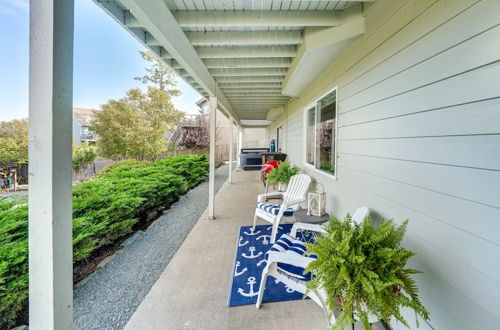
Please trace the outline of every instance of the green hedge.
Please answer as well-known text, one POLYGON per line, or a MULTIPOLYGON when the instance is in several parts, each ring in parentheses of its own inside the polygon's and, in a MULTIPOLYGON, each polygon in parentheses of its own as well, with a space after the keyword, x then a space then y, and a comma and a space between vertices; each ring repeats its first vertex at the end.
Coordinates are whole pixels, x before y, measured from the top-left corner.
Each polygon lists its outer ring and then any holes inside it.
MULTIPOLYGON (((204 179, 208 170, 208 163, 205 156, 182 155, 151 163, 129 160, 113 164, 101 172, 94 179, 73 186, 73 253, 74 261, 84 260, 95 250, 129 233, 137 222, 147 217, 148 213, 162 206, 166 206, 177 200, 181 195, 204 179)), ((27 200, 0 200, 0 329, 8 328, 14 324, 16 318, 28 296, 28 213, 27 200)))

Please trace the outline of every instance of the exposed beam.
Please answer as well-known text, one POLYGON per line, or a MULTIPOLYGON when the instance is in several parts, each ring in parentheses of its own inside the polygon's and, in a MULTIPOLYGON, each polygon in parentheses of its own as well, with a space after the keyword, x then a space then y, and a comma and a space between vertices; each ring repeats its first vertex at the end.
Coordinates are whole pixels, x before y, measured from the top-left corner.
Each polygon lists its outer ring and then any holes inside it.
POLYGON ((281 83, 283 81, 284 75, 280 75, 282 76, 219 76, 215 79, 220 83, 224 83, 227 82, 234 83, 261 82, 277 82, 281 83))
POLYGON ((225 91, 224 94, 228 97, 245 96, 251 97, 268 96, 285 96, 278 92, 253 92, 235 91, 225 91))
POLYGON ((344 49, 356 38, 364 33, 365 29, 365 20, 362 11, 361 4, 347 9, 344 13, 344 23, 340 26, 325 28, 306 28, 304 34, 305 34, 304 41, 300 46, 285 79, 283 91, 285 95, 297 96, 315 80, 321 73, 336 57, 344 49))
MULTIPOLYGON (((218 104, 234 117, 237 122, 240 122, 237 114, 233 112, 232 107, 218 87, 215 81, 199 56, 177 23, 164 1, 136 0, 120 0, 120 3, 129 10, 123 13, 125 25, 128 27, 141 26, 145 27, 154 39, 170 54, 208 94, 213 96, 217 95, 218 104)), ((104 2, 98 2, 101 6, 104 2)))
POLYGON ((232 31, 230 32, 186 32, 187 37, 193 46, 238 46, 261 45, 294 45, 302 43, 302 31, 232 31))
MULTIPOLYGON (((292 58, 284 57, 280 58, 272 57, 266 58, 223 58, 225 59, 208 58, 203 60, 207 68, 211 69, 218 68, 286 68, 290 66, 292 62, 292 58)), ((173 68, 176 68, 174 63, 173 68)))
POLYGON ((274 92, 281 93, 281 87, 261 87, 251 86, 249 87, 221 87, 221 89, 224 93, 231 92, 239 92, 243 93, 250 92, 257 92, 255 93, 262 92, 274 92))
POLYGON ((278 101, 287 102, 291 99, 279 99, 281 98, 275 99, 269 98, 251 97, 253 98, 234 98, 230 99, 231 104, 232 103, 240 101, 245 101, 243 102, 250 101, 263 100, 278 101))
POLYGON ((234 106, 247 105, 251 107, 260 106, 268 106, 266 105, 273 106, 286 104, 286 102, 278 101, 257 101, 253 102, 251 101, 247 102, 241 101, 243 102, 236 102, 234 101, 230 103, 234 105, 234 106))
POLYGON ((268 99, 254 98, 252 99, 233 99, 229 101, 232 104, 250 104, 254 105, 259 104, 285 104, 290 100, 288 99, 268 99))
POLYGON ((251 96, 233 95, 227 95, 227 97, 229 100, 233 100, 238 99, 238 100, 242 99, 251 99, 249 100, 263 99, 270 100, 268 99, 275 100, 288 100, 291 98, 286 96, 280 95, 255 95, 251 96))
POLYGON ((201 47, 195 47, 196 50, 200 58, 204 59, 211 58, 259 58, 264 57, 269 58, 294 57, 296 53, 296 46, 286 45, 288 46, 239 46, 201 47))
POLYGON ((260 10, 254 10, 252 11, 172 11, 173 14, 179 26, 192 28, 197 27, 243 27, 266 26, 336 26, 342 23, 342 17, 340 13, 335 11, 282 11, 260 10))
POLYGON ((281 88, 281 82, 253 82, 249 81, 245 82, 229 81, 224 81, 218 83, 221 87, 222 88, 228 88, 232 87, 236 88, 247 87, 266 87, 277 88, 281 88))
POLYGON ((287 72, 287 68, 228 68, 219 68, 215 69, 209 69, 210 73, 215 77, 220 76, 261 76, 284 76, 287 72))
MULTIPOLYGON (((244 94, 239 93, 241 94, 224 93, 228 99, 239 97, 249 97, 247 98, 253 97, 251 98, 260 97, 282 97, 283 95, 276 93, 272 94, 268 93, 269 94, 264 93, 244 94)), ((290 99, 289 96, 288 99, 290 99)))

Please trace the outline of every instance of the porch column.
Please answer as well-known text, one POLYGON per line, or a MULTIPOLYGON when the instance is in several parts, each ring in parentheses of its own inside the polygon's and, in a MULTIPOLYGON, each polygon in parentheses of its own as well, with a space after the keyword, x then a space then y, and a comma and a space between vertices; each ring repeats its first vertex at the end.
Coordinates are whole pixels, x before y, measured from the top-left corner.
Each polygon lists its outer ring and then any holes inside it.
POLYGON ((243 129, 244 128, 240 127, 238 129, 238 150, 237 155, 238 161, 238 165, 241 169, 241 164, 240 160, 239 153, 241 153, 243 138, 243 129))
POLYGON ((209 134, 210 138, 209 151, 209 194, 208 215, 208 219, 212 220, 216 217, 214 216, 215 198, 215 168, 216 136, 216 122, 217 102, 217 98, 210 96, 209 99, 209 134))
POLYGON ((229 136, 229 168, 228 181, 231 185, 232 181, 233 159, 233 131, 234 127, 233 124, 233 120, 232 116, 229 116, 229 125, 230 129, 229 136))
POLYGON ((72 273, 72 169, 71 165, 72 151, 72 112, 74 0, 31 0, 30 5, 30 58, 29 81, 29 248, 29 329, 72 329, 73 296, 72 273))

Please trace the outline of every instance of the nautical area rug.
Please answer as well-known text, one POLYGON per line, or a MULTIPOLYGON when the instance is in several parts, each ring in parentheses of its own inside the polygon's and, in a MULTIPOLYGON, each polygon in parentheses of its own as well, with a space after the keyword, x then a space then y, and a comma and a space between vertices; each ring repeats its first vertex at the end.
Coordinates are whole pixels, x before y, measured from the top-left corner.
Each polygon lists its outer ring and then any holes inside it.
MULTIPOLYGON (((264 257, 265 253, 271 248, 270 237, 272 225, 258 225, 254 232, 251 226, 241 226, 238 238, 236 256, 233 268, 232 279, 228 300, 228 306, 232 307, 236 306, 247 305, 256 303, 261 279, 262 271, 267 263, 264 257)), ((277 281, 274 277, 268 276, 263 299, 263 303, 302 299, 304 295, 289 288, 282 283, 277 281)), ((283 234, 291 232, 292 224, 283 224, 278 227, 277 239, 283 234)))

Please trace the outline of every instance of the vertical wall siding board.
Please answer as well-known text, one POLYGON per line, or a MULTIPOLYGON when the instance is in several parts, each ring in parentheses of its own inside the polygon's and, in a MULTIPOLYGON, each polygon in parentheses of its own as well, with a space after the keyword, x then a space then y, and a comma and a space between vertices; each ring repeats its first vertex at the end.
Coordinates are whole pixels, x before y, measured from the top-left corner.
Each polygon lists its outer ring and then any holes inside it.
MULTIPOLYGON (((500 255, 500 246, 498 234, 500 229, 500 223, 492 219, 480 219, 476 220, 460 217, 456 219, 451 219, 445 215, 444 220, 437 221, 428 218, 424 221, 413 221, 410 225, 411 230, 422 235, 433 244, 442 246, 449 254, 455 256, 475 268, 480 270, 486 275, 496 279, 500 284, 500 259, 494 256, 500 255), (478 225, 488 225, 482 229, 476 229, 471 225, 463 225, 465 221, 470 221, 478 225), (449 239, 442 242, 444 232, 449 239), (488 240, 481 239, 481 236, 486 236, 488 240), (476 235, 470 235, 468 231, 472 231, 476 235), (462 224, 460 229, 455 226, 462 224), (446 225, 448 221, 452 226, 446 225)), ((419 212, 422 220, 424 213, 436 218, 436 213, 445 213, 447 207, 444 205, 437 211, 425 206, 422 202, 416 200, 416 196, 428 195, 443 200, 445 196, 453 197, 448 195, 440 196, 438 191, 429 191, 418 182, 415 184, 402 182, 401 179, 416 180, 417 174, 408 172, 409 178, 404 177, 388 178, 389 174, 379 169, 383 166, 391 170, 403 173, 404 169, 382 162, 378 164, 371 159, 360 159, 355 167, 348 167, 339 163, 339 168, 351 174, 351 182, 366 186, 366 189, 376 192, 383 189, 384 195, 391 200, 414 209, 416 205, 420 204, 419 212), (365 178, 366 182, 359 182, 354 180, 354 173, 365 178), (366 177, 366 175, 374 175, 366 171, 369 166, 377 174, 375 178, 366 177), (402 195, 403 190, 411 195, 402 195), (365 166, 359 165, 364 160, 365 166)), ((492 213, 499 213, 499 209, 478 204, 475 208, 479 209, 481 205, 486 209, 490 208, 497 211, 492 213)), ((432 205, 437 204, 431 201, 432 205)))
MULTIPOLYGON (((433 82, 445 79, 453 76, 491 63, 496 61, 500 52, 500 25, 479 35, 448 50, 402 72, 367 89, 356 94, 356 97, 352 97, 338 103, 343 112, 358 108, 371 103, 378 101, 382 98, 386 98, 391 95, 397 95, 433 82), (483 49, 478 53, 476 49, 483 49), (427 73, 433 72, 432 76, 427 73), (447 62, 447 66, 442 64, 447 62)), ((499 1, 498 11, 500 14, 500 3, 499 1)))
POLYGON ((500 124, 498 135, 449 136, 439 137, 424 137, 404 139, 397 138, 365 140, 343 140, 339 141, 340 158, 344 154, 360 155, 381 158, 395 159, 418 162, 422 162, 454 166, 469 167, 500 171, 500 124))
MULTIPOLYGON (((374 111, 366 114, 366 119, 361 115, 361 111, 354 119, 348 116, 354 117, 355 112, 344 115, 344 119, 360 121, 365 120, 367 121, 339 127, 339 140, 361 139, 365 140, 372 139, 401 138, 460 135, 500 134, 500 118, 499 114, 500 104, 500 97, 484 101, 468 103, 463 105, 446 107, 425 111, 430 106, 426 106, 420 112, 405 114, 407 110, 412 111, 419 110, 408 106, 401 110, 399 116, 396 109, 380 107, 378 112, 374 111), (373 117, 367 115, 378 115, 373 117)), ((494 94, 495 84, 488 83, 492 86, 489 96, 494 94)), ((451 94, 448 102, 453 102, 451 94)), ((473 96, 468 100, 463 101, 472 101, 473 96)), ((460 97, 456 96, 455 101, 460 97)))
MULTIPOLYGON (((379 194, 409 210, 416 212, 420 215, 462 231, 476 237, 469 239, 481 239, 500 247, 499 231, 500 227, 500 209, 486 206, 470 201, 460 199, 395 181, 390 180, 353 169, 343 167, 339 163, 339 175, 349 180, 349 183, 354 184, 375 194, 379 194)), ((327 185, 331 192, 331 198, 342 198, 337 189, 332 185, 327 185)), ((328 207, 336 212, 340 209, 333 199, 328 201, 328 207)), ((393 217, 393 214, 385 214, 386 217, 393 217)), ((361 199, 358 203, 365 203, 361 199)), ((346 196, 352 197, 356 200, 355 196, 346 196)), ((375 204, 375 209, 379 209, 375 204)), ((344 209, 344 214, 348 211, 344 209)), ((418 216, 415 221, 418 222, 418 216)))
MULTIPOLYGON (((429 269, 433 275, 446 282, 456 290, 460 294, 465 295, 468 299, 464 299, 459 302, 448 301, 445 296, 441 299, 442 304, 441 308, 445 310, 450 310, 452 317, 459 318, 459 314, 464 314, 473 319, 478 319, 477 315, 471 316, 469 308, 463 308, 467 306, 464 301, 469 301, 485 310, 489 315, 489 327, 468 327, 468 329, 495 329, 491 326, 499 322, 498 313, 500 285, 496 282, 489 278, 484 276, 477 270, 465 267, 458 259, 452 257, 441 250, 436 248, 427 242, 420 236, 415 236, 411 232, 404 244, 409 248, 421 252, 415 258, 415 260, 429 269), (463 307, 459 310, 453 308, 455 304, 463 307), (495 323, 490 322, 496 319, 495 323)), ((426 290, 432 289, 437 290, 441 290, 432 285, 420 284, 426 287, 426 290)), ((444 294, 441 292, 435 294, 444 294)))
POLYGON ((500 172, 439 165, 401 161, 397 160, 351 155, 346 154, 339 158, 339 165, 372 174, 375 174, 388 179, 413 185, 444 194, 476 202, 477 203, 500 208, 500 198, 498 198, 498 184, 500 181, 500 172))
MULTIPOLYGON (((498 323, 498 319, 465 295, 453 287, 446 281, 437 276, 428 268, 414 259, 409 261, 409 267, 423 271, 423 274, 415 275, 415 279, 420 289, 420 295, 426 299, 426 307, 431 310, 443 310, 442 306, 447 306, 447 311, 438 315, 431 313, 431 323, 434 329, 490 329, 491 325, 498 323), (439 290, 434 289, 439 287, 439 290)), ((408 309, 406 313, 410 319, 415 313, 408 309)), ((396 329, 407 329, 403 326, 395 326, 393 322, 391 325, 396 329)), ((426 323, 420 320, 420 327, 426 329, 426 323)), ((413 238, 412 233, 408 236, 413 238)))
MULTIPOLYGON (((486 6, 477 0, 473 1, 461 0, 459 1, 440 1, 434 4, 406 25, 399 31, 384 42, 372 52, 366 54, 354 67, 350 68, 342 85, 346 92, 341 96, 342 100, 376 82, 392 75, 440 52, 492 26, 487 16, 485 21, 464 32, 464 21, 477 19, 476 12, 481 11, 481 7, 486 6), (442 40, 442 35, 447 35, 446 40, 442 40), (447 7, 446 12, 441 9, 447 7)), ((489 3, 490 7, 495 4, 489 3)), ((495 0, 487 0, 493 2, 495 0)))
POLYGON ((481 68, 458 75, 396 96, 392 96, 381 101, 341 114, 339 122, 342 126, 348 123, 364 122, 368 121, 375 120, 433 109, 498 97, 500 96, 500 90, 497 84, 491 82, 491 77, 500 77, 500 59, 499 61, 481 68))
MULTIPOLYGON (((422 194, 410 186, 391 188, 391 183, 385 184, 384 180, 362 173, 342 168, 341 174, 339 169, 339 175, 343 178, 334 185, 326 185, 328 199, 327 206, 331 213, 337 217, 353 211, 362 204, 368 206, 373 215, 394 218, 397 224, 406 218, 410 219, 410 230, 404 245, 417 252, 416 260, 430 269, 433 273, 426 273, 426 277, 439 276, 441 281, 445 281, 491 313, 490 320, 495 314, 496 308, 500 303, 500 284, 475 269, 462 262, 460 258, 442 250, 443 244, 448 244, 451 239, 449 230, 432 226, 433 219, 421 214, 420 210, 414 210, 390 199, 403 196, 410 205, 418 207, 412 200, 418 201, 422 194), (419 226, 423 227, 429 225, 442 236, 439 241, 429 241, 426 232, 416 234, 414 230, 419 231, 419 226)), ((442 318, 442 313, 448 313, 448 305, 444 296, 437 309, 431 309, 431 316, 433 320, 442 318)), ((421 291, 434 292, 436 296, 441 296, 440 288, 426 282, 419 283, 424 287, 421 291)), ((441 201, 441 208, 454 205, 446 202, 446 198, 442 198, 432 204, 438 205, 441 201)), ((313 171, 309 173, 317 180, 322 177, 313 171)), ((469 241, 459 241, 455 243, 462 244, 467 249, 469 241)), ((450 311, 452 316, 458 312, 467 314, 468 310, 458 311, 450 311)), ((422 300, 426 303, 427 297, 422 294, 422 300)), ((448 323, 448 328, 454 329, 448 323)), ((429 196, 431 201, 433 196, 429 196)))
MULTIPOLYGON (((476 3, 468 2, 469 8, 457 16, 448 15, 444 18, 452 17, 433 31, 426 26, 426 33, 420 38, 413 42, 412 34, 422 30, 421 25, 423 20, 434 23, 431 18, 439 12, 433 11, 429 14, 425 13, 412 23, 407 26, 404 31, 393 38, 383 47, 365 57, 359 66, 363 73, 358 75, 352 72, 349 73, 355 78, 342 86, 343 90, 342 99, 346 99, 365 89, 402 71, 451 47, 459 45, 465 40, 483 32, 498 24, 498 13, 500 9, 500 3, 492 0, 476 3), (379 56, 384 56, 384 60, 376 60, 379 56), (400 45, 408 45, 399 50, 400 45)), ((453 12, 463 9, 463 4, 453 12)))
MULTIPOLYGON (((334 61, 324 70, 324 74, 318 77, 315 83, 309 90, 305 91, 300 99, 292 102, 293 106, 305 106, 312 98, 316 98, 336 86, 342 86, 348 78, 351 70, 355 69, 358 64, 362 59, 382 45, 387 40, 394 36, 402 28, 428 8, 435 4, 437 0, 412 0, 407 3, 407 5, 399 9, 394 15, 385 18, 379 17, 383 24, 377 29, 375 37, 367 30, 364 35, 355 41, 334 61), (296 103, 302 101, 306 103, 296 103)), ((371 22, 371 17, 366 17, 367 22, 371 22)), ((339 92, 339 98, 343 97, 339 92)))
MULTIPOLYGON (((500 304, 500 205, 498 183, 500 179, 500 89, 493 77, 500 77, 499 29, 498 1, 489 0, 477 1, 455 0, 401 1, 379 0, 366 9, 366 33, 351 44, 300 97, 290 100, 286 116, 280 118, 267 130, 275 130, 278 125, 286 126, 287 152, 292 163, 304 165, 303 109, 333 87, 339 87, 339 151, 337 181, 305 166, 304 171, 325 185, 328 211, 339 218, 362 204, 368 206, 376 215, 394 219, 398 222, 410 217, 410 231, 404 244, 417 252, 414 263, 426 273, 417 277, 423 302, 432 311, 430 325, 437 329, 492 329, 500 322, 498 311, 500 304)), ((411 312, 404 315, 411 318, 411 312)))

